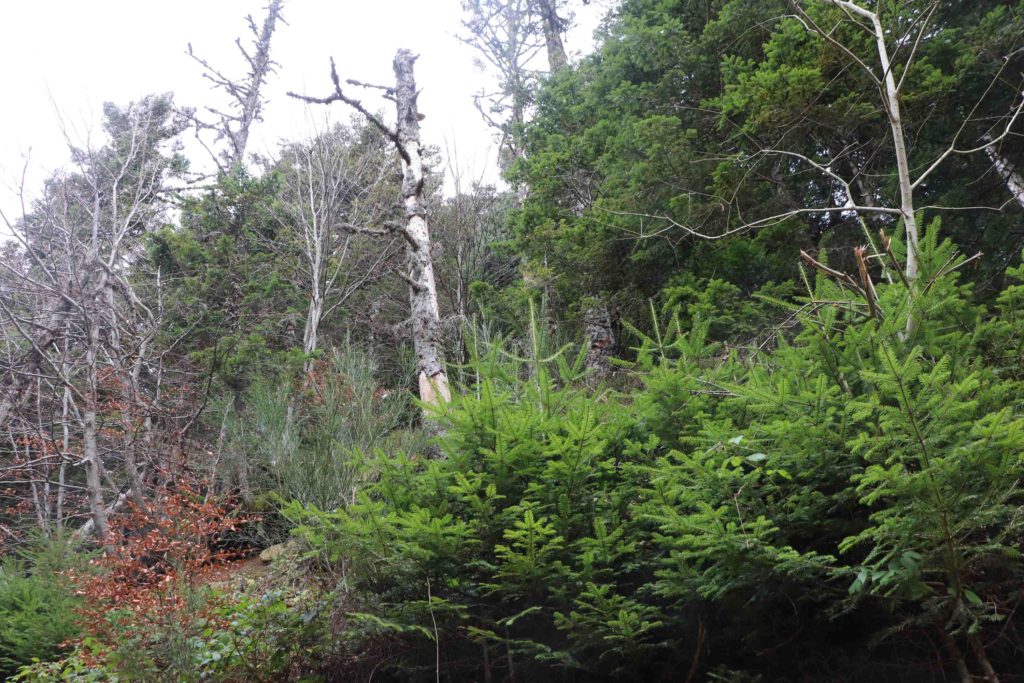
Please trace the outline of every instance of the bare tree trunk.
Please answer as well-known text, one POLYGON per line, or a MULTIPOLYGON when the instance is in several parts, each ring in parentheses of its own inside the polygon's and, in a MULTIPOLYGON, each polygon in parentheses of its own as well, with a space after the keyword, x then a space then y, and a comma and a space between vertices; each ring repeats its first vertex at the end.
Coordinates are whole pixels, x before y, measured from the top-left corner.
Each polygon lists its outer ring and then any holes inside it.
MULTIPOLYGON (((907 237, 907 251, 906 274, 908 280, 912 282, 916 279, 918 270, 918 231, 914 203, 912 182, 901 115, 900 96, 892 69, 885 40, 885 34, 879 16, 870 12, 881 67, 885 76, 885 88, 887 111, 893 137, 901 199, 901 210, 907 237)), ((913 316, 909 316, 908 323, 908 333, 913 331, 913 316)))
POLYGON ((281 17, 281 9, 285 0, 270 0, 261 30, 257 27, 251 16, 246 18, 254 38, 252 55, 243 47, 240 39, 236 40, 236 44, 249 65, 250 69, 245 81, 240 82, 224 76, 206 61, 196 56, 189 45, 188 53, 205 69, 205 77, 224 90, 232 97, 239 113, 214 112, 221 118, 217 125, 196 122, 198 128, 214 128, 229 141, 230 149, 222 154, 228 165, 221 171, 231 171, 241 167, 244 163, 251 126, 261 118, 263 102, 261 90, 265 80, 273 70, 274 64, 270 57, 270 46, 277 22, 281 17))
POLYGON ((84 457, 90 510, 96 535, 101 542, 105 543, 108 536, 107 514, 103 499, 102 478, 102 464, 97 441, 97 415, 98 387, 97 358, 99 346, 99 323, 93 311, 88 323, 88 345, 86 356, 88 379, 88 395, 83 417, 83 429, 84 457))
POLYGON ((968 641, 971 648, 979 662, 984 673, 984 680, 990 683, 999 683, 1000 679, 991 662, 987 654, 986 649, 979 636, 975 634, 968 636, 968 641))
POLYGON ((307 317, 303 335, 303 350, 306 357, 303 368, 307 382, 313 370, 313 360, 312 356, 318 348, 319 329, 324 309, 324 301, 318 289, 314 289, 310 299, 307 317))
MULTIPOLYGON (((121 493, 109 507, 104 510, 104 516, 107 517, 112 513, 118 511, 124 505, 131 495, 131 490, 121 493)), ((80 538, 85 538, 93 534, 96 528, 95 517, 92 517, 81 526, 74 534, 80 538)))
MULTIPOLYGON (((5 427, 12 412, 24 402, 32 385, 33 378, 39 375, 45 361, 45 354, 59 337, 62 320, 72 309, 70 296, 59 300, 38 334, 28 340, 30 346, 22 355, 21 360, 13 364, 3 397, 0 401, 0 428, 5 427)), ((70 290, 70 284, 65 288, 70 290)))
MULTIPOLYGON (((39 491, 39 486, 33 473, 30 487, 38 529, 48 536, 48 520, 44 508, 44 500, 39 491)), ((25 462, 31 462, 30 446, 27 442, 24 447, 25 453, 25 462)))
MULTIPOLYGON (((40 464, 44 480, 41 493, 38 483, 34 477, 31 485, 33 500, 36 510, 39 527, 44 534, 49 538, 52 519, 51 490, 51 480, 52 464, 48 456, 48 449, 40 450, 45 456, 40 464)), ((45 434, 47 430, 44 423, 42 404, 42 378, 36 378, 36 429, 38 434, 45 434)), ((29 444, 26 440, 25 447, 26 462, 30 462, 29 444)))
MULTIPOLYGON (((151 452, 153 440, 153 425, 150 405, 146 400, 140 381, 141 370, 146 360, 150 338, 146 338, 140 343, 135 363, 130 373, 132 403, 144 411, 141 422, 143 453, 148 456, 151 452)), ((129 464, 126 454, 126 465, 135 503, 141 507, 144 503, 144 485, 143 478, 138 462, 138 434, 136 429, 129 444, 132 460, 129 464)))
POLYGON ((397 136, 402 158, 403 177, 402 191, 406 220, 405 235, 407 257, 410 270, 408 277, 413 339, 418 363, 420 399, 427 404, 435 404, 452 400, 444 362, 440 336, 440 315, 431 252, 429 229, 422 197, 425 177, 420 138, 419 117, 414 69, 416 57, 411 51, 403 49, 398 51, 394 61, 394 71, 396 76, 397 136))
POLYGON ((393 62, 396 87, 369 86, 384 89, 397 104, 397 129, 392 130, 358 101, 344 94, 335 66, 332 61, 331 77, 336 91, 324 99, 288 93, 293 97, 312 103, 325 104, 341 101, 356 109, 385 134, 395 146, 401 158, 403 177, 401 190, 406 223, 395 230, 404 238, 408 272, 404 277, 409 286, 412 333, 419 374, 419 391, 421 400, 429 406, 449 401, 451 397, 440 336, 440 319, 437 291, 432 260, 430 235, 423 198, 425 179, 425 169, 422 154, 414 66, 417 56, 407 49, 400 49, 393 62))
MULTIPOLYGON (((879 14, 866 9, 849 0, 827 0, 833 5, 871 21, 873 39, 876 45, 882 76, 882 87, 883 100, 890 125, 896 162, 897 177, 900 191, 900 216, 903 220, 907 238, 906 277, 910 284, 912 298, 918 271, 918 246, 919 234, 914 203, 914 182, 910 174, 910 168, 902 119, 900 90, 896 82, 886 41, 886 35, 879 14)), ((905 333, 910 336, 917 328, 917 318, 912 309, 908 314, 905 333)))
POLYGON ((943 623, 940 620, 935 626, 937 632, 948 654, 953 661, 955 667, 961 683, 971 683, 974 679, 967 666, 962 653, 954 640, 946 631, 943 623))
MULTIPOLYGON (((126 373, 125 362, 126 354, 123 346, 116 313, 117 307, 114 288, 107 277, 107 313, 109 317, 108 342, 111 350, 110 357, 114 368, 121 377, 128 376, 120 382, 123 407, 119 412, 123 437, 124 467, 131 489, 131 497, 134 504, 141 509, 144 505, 144 490, 138 462, 138 428, 136 410, 145 409, 145 402, 139 384, 139 374, 149 340, 144 339, 139 343, 135 361, 130 371, 126 373)), ((111 255, 111 260, 115 258, 116 253, 111 255)), ((136 298, 133 291, 131 297, 136 298)))
MULTIPOLYGON (((251 74, 250 81, 244 91, 245 95, 242 105, 238 130, 232 136, 232 161, 236 166, 243 163, 252 124, 259 117, 262 107, 261 88, 264 81, 272 69, 272 63, 270 57, 270 44, 284 0, 271 0, 256 46, 255 54, 250 56, 242 50, 251 65, 251 74)), ((255 28, 250 16, 250 25, 255 28)))
MULTIPOLYGON (((55 513, 56 521, 56 527, 59 531, 63 528, 63 520, 65 496, 65 484, 67 464, 71 461, 70 446, 71 437, 70 430, 70 405, 72 397, 70 387, 65 385, 62 396, 62 418, 61 422, 62 438, 61 462, 58 475, 58 485, 56 509, 55 513)), ((67 374, 66 361, 65 361, 63 374, 67 374)))
POLYGON ((1018 173, 1014 165, 999 154, 994 144, 987 144, 985 150, 998 174, 1002 178, 1011 194, 1019 205, 1024 209, 1024 176, 1018 173))
MULTIPOLYGON (((235 456, 235 471, 236 479, 239 489, 239 494, 243 501, 247 502, 251 502, 253 497, 249 477, 249 472, 247 454, 243 452, 236 451, 235 456)), ((245 411, 244 404, 241 393, 235 390, 232 401, 234 412, 239 416, 243 415, 245 411)), ((226 410, 224 420, 225 427, 228 415, 226 410)), ((222 432, 224 428, 222 425, 222 432)))
MULTIPOLYGON (((353 248, 353 236, 359 234, 395 238, 379 226, 393 214, 394 201, 378 202, 369 199, 383 183, 393 177, 395 160, 387 148, 359 150, 357 139, 361 132, 339 127, 314 136, 307 144, 297 146, 285 168, 278 221, 295 233, 302 256, 300 273, 309 298, 301 344, 306 358, 303 369, 308 384, 314 363, 311 357, 320 347, 320 331, 331 314, 361 288, 376 279, 374 274, 390 252, 388 247, 368 261, 350 263, 349 258, 358 259, 359 248, 353 248)), ((281 246, 277 241, 268 242, 269 249, 276 250, 281 246)))

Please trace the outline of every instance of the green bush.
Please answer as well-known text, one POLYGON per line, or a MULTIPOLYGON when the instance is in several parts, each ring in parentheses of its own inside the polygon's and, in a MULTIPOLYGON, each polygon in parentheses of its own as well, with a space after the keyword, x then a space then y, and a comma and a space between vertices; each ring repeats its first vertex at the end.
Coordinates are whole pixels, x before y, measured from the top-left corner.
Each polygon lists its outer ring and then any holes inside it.
POLYGON ((81 651, 77 650, 61 660, 49 662, 36 661, 32 664, 21 667, 18 673, 7 680, 29 683, 120 683, 123 679, 117 675, 97 667, 94 663, 88 662, 82 655, 81 651))
POLYGON ((285 679, 318 666, 322 663, 319 658, 327 651, 329 642, 320 599, 308 590, 295 591, 282 588, 260 589, 251 583, 244 590, 233 593, 226 604, 214 610, 208 618, 196 623, 197 634, 189 638, 192 670, 188 680, 238 681, 275 681, 285 679))
POLYGON ((80 601, 64 571, 84 565, 84 556, 78 555, 71 541, 64 538, 52 540, 37 538, 19 552, 20 557, 5 559, 0 566, 0 675, 12 675, 20 666, 35 660, 47 660, 58 656, 65 648, 65 643, 78 635, 75 610, 80 601))
POLYGON ((359 469, 359 460, 352 452, 382 447, 400 448, 416 441, 407 430, 416 412, 407 393, 400 390, 388 392, 379 385, 374 362, 369 356, 350 345, 334 350, 310 385, 300 393, 285 382, 256 382, 245 395, 245 412, 233 420, 228 449, 232 457, 247 458, 255 491, 274 491, 283 497, 330 509, 349 501, 367 473, 359 469))
POLYGON ((281 587, 265 589, 250 581, 243 589, 227 594, 209 593, 203 597, 212 608, 202 611, 204 615, 174 626, 158 627, 146 633, 123 632, 116 642, 103 644, 87 638, 62 660, 50 662, 36 660, 23 668, 11 680, 39 683, 66 681, 81 683, 131 681, 165 681, 179 683, 198 681, 240 682, 253 683, 300 679, 307 681, 319 680, 313 673, 325 665, 325 657, 331 649, 321 598, 311 590, 292 590, 281 587))
POLYGON ((683 673, 726 680, 886 680, 894 666, 911 677, 936 675, 936 651, 946 672, 1013 670, 1014 645, 1001 637, 1024 578, 1021 473, 1024 433, 1017 352, 1004 347, 1021 335, 1018 295, 1004 295, 994 316, 971 302, 971 290, 956 279, 960 260, 933 227, 921 244, 921 276, 912 290, 898 279, 877 286, 877 300, 820 276, 789 314, 794 325, 775 329, 760 353, 730 351, 710 341, 705 309, 691 308, 691 327, 657 325, 636 351, 640 389, 625 396, 576 386, 574 367, 560 354, 519 358, 495 346, 473 358, 473 380, 443 412, 442 460, 379 452, 368 465, 380 473, 349 506, 331 511, 295 503, 286 509, 301 535, 349 587, 346 635, 363 644, 362 657, 397 680, 433 679, 438 666, 454 679, 588 680, 677 678, 683 673))

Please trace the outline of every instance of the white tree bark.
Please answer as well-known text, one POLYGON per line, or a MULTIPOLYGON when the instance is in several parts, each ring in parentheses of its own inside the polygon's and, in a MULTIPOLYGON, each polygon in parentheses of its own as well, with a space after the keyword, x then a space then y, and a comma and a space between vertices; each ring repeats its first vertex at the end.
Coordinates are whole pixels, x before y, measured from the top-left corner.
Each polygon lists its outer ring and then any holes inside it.
MULTIPOLYGON (((357 100, 344 94, 333 61, 331 76, 336 91, 326 98, 315 98, 289 93, 289 95, 308 102, 323 104, 341 101, 356 109, 391 140, 401 157, 403 176, 401 192, 406 222, 396 229, 405 241, 408 273, 404 276, 409 286, 412 335, 418 366, 420 399, 428 406, 450 401, 451 395, 440 336, 440 314, 432 259, 430 234, 423 197, 426 176, 420 140, 420 116, 417 105, 418 93, 415 80, 414 65, 417 58, 410 50, 400 49, 393 62, 396 87, 368 86, 385 91, 397 106, 397 127, 393 131, 357 100)), ((367 85, 349 80, 355 85, 367 85)))
MULTIPOLYGON (((896 159, 896 168, 901 200, 900 205, 900 214, 904 223, 907 239, 906 278, 912 283, 916 279, 918 271, 918 248, 919 234, 914 205, 914 182, 911 176, 901 112, 900 90, 896 82, 886 41, 886 37, 879 14, 864 8, 849 0, 827 0, 833 5, 864 18, 871 22, 873 38, 875 42, 882 74, 884 102, 893 138, 893 149, 896 159)), ((913 314, 908 319, 908 332, 912 331, 915 325, 913 314)))
POLYGON ((228 94, 232 99, 233 112, 209 110, 219 118, 218 124, 210 124, 195 120, 198 129, 216 129, 217 139, 226 138, 230 148, 221 154, 227 166, 221 166, 221 172, 230 172, 244 165, 250 132, 253 124, 261 119, 263 100, 261 90, 267 78, 274 70, 274 64, 270 56, 271 41, 285 0, 271 0, 267 8, 267 13, 261 28, 257 28, 252 16, 246 17, 253 37, 252 54, 243 47, 240 39, 236 40, 236 45, 249 65, 249 71, 244 79, 238 80, 229 78, 193 53, 192 46, 188 45, 188 54, 204 68, 204 76, 228 94))
POLYGON ((406 220, 404 232, 407 248, 409 293, 414 345, 418 363, 420 399, 425 403, 434 404, 451 400, 449 383, 444 363, 440 334, 440 314, 431 251, 429 228, 423 201, 425 174, 420 138, 419 117, 414 69, 416 57, 410 50, 398 50, 393 66, 396 78, 395 98, 397 107, 397 137, 402 159, 403 174, 402 191, 406 220))
POLYGON ((984 148, 998 174, 1017 203, 1024 209, 1024 177, 1018 172, 1013 164, 1000 155, 995 145, 990 143, 984 148))
POLYGON ((305 355, 304 371, 308 379, 313 368, 312 356, 320 347, 320 329, 325 319, 365 285, 386 270, 383 265, 393 253, 390 247, 374 251, 375 255, 367 257, 357 241, 359 233, 387 234, 374 227, 393 211, 393 201, 381 202, 377 192, 394 171, 393 160, 383 149, 368 144, 365 148, 357 146, 358 132, 338 127, 316 136, 285 156, 285 186, 279 222, 286 228, 295 232, 302 263, 302 275, 309 297, 302 342, 305 355))

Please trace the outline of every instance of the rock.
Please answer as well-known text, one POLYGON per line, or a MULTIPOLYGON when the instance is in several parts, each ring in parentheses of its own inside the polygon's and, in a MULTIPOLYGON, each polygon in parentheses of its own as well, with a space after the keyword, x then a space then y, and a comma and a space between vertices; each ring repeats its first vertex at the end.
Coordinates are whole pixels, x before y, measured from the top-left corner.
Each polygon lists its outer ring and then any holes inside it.
POLYGON ((288 541, 274 545, 263 550, 260 554, 260 560, 264 563, 268 564, 272 562, 283 555, 293 553, 297 548, 295 541, 288 541))

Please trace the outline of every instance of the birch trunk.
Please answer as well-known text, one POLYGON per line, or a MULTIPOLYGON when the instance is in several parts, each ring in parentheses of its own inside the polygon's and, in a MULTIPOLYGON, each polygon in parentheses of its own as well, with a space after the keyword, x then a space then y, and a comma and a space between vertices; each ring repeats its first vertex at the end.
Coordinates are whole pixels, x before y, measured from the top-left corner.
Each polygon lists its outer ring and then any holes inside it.
POLYGON ((379 86, 368 86, 385 90, 397 106, 397 123, 394 131, 358 101, 345 95, 333 61, 330 74, 336 91, 324 99, 289 93, 293 97, 312 103, 325 104, 341 101, 356 109, 391 140, 400 155, 402 168, 401 191, 405 222, 394 230, 405 240, 405 254, 409 273, 404 276, 409 286, 412 334, 417 361, 419 392, 423 404, 434 405, 449 401, 451 397, 440 336, 440 319, 437 291, 432 260, 429 228, 423 199, 425 171, 420 138, 419 116, 414 68, 417 57, 408 49, 400 49, 392 61, 397 83, 393 89, 379 86))
POLYGON ((303 336, 303 350, 306 357, 303 370, 308 383, 314 368, 314 361, 312 356, 318 348, 319 334, 319 327, 323 317, 324 305, 323 297, 318 289, 314 289, 310 299, 307 318, 303 336))
POLYGON ((420 139, 419 115, 414 70, 415 56, 411 51, 403 49, 398 51, 393 64, 396 77, 397 127, 398 144, 402 158, 403 179, 402 191, 406 222, 403 234, 406 240, 406 253, 410 272, 408 278, 413 340, 419 371, 419 391, 421 400, 428 405, 450 401, 451 397, 440 338, 440 318, 428 223, 422 198, 425 178, 420 139))
MULTIPOLYGON (((901 199, 900 209, 905 226, 907 241, 906 275, 909 282, 913 283, 918 274, 918 229, 914 207, 913 188, 901 114, 900 94, 896 84, 885 39, 885 35, 878 13, 868 13, 872 24, 881 67, 884 75, 886 107, 892 133, 901 199)), ((908 333, 913 331, 913 314, 908 319, 908 333)))
POLYGON ((998 174, 1003 180, 1011 194, 1019 205, 1024 209, 1024 177, 1018 172, 1013 164, 1003 157, 999 155, 998 151, 992 143, 986 146, 985 150, 998 174))

